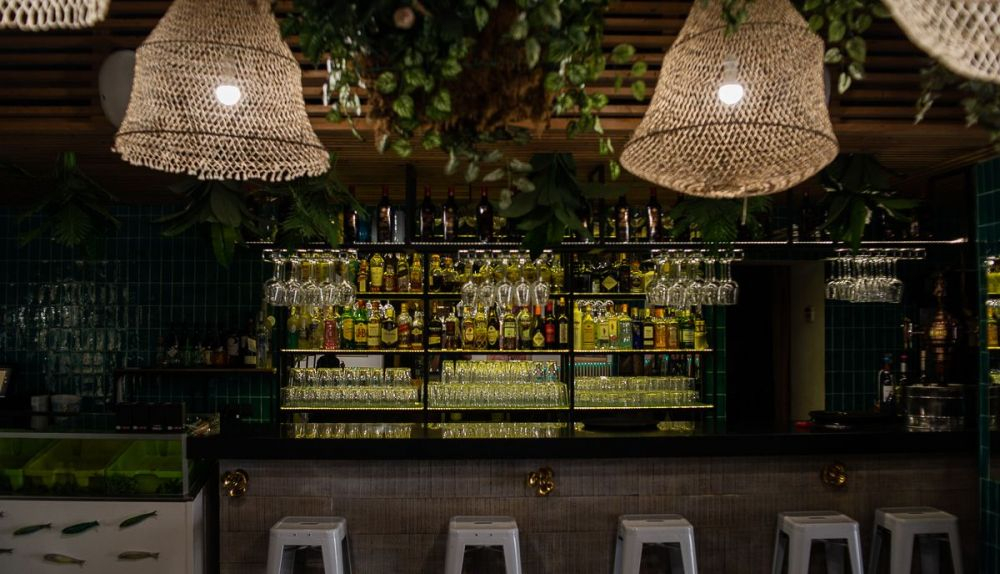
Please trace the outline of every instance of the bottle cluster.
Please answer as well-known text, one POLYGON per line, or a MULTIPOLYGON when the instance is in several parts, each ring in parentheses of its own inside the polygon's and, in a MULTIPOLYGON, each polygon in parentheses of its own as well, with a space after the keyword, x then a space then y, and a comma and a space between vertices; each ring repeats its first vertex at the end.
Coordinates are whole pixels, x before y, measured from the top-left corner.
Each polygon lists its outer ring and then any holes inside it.
POLYGON ((232 323, 230 327, 219 327, 198 329, 177 325, 172 326, 164 336, 158 337, 154 360, 155 366, 164 367, 200 368, 204 367, 265 369, 274 367, 271 349, 272 326, 261 311, 256 320, 251 318, 241 326, 232 323))
POLYGON ((338 307, 330 306, 293 306, 288 315, 286 349, 365 350, 419 350, 423 348, 424 336, 424 317, 419 308, 420 302, 399 302, 399 312, 392 302, 369 299, 338 307))
POLYGON ((642 308, 637 306, 630 309, 628 304, 622 304, 616 308, 610 301, 582 301, 574 307, 574 349, 581 350, 704 350, 709 348, 706 321, 699 308, 684 309, 669 307, 642 308))

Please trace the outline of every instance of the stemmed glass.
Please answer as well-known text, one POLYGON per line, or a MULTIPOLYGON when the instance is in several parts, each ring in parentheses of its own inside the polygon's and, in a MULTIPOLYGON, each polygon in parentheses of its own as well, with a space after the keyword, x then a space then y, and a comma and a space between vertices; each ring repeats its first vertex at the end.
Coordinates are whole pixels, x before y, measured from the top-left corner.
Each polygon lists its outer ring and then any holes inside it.
POLYGON ((289 258, 278 252, 271 253, 271 258, 273 265, 273 276, 265 282, 263 289, 265 300, 271 305, 276 307, 287 306, 287 290, 285 280, 285 265, 289 258))
MULTIPOLYGON (((531 286, 528 282, 524 273, 521 273, 519 281, 513 287, 514 294, 513 299, 514 304, 519 307, 527 306, 531 304, 532 292, 531 286)), ((518 264, 519 268, 523 269, 527 261, 526 257, 522 256, 518 258, 518 264)))
POLYGON ((291 271, 288 279, 286 282, 286 305, 297 306, 305 304, 305 300, 302 280, 302 259, 298 254, 294 254, 289 257, 291 271))
POLYGON ((739 287, 737 283, 732 279, 731 272, 731 265, 734 259, 731 255, 727 255, 724 259, 720 261, 720 278, 718 298, 720 305, 736 305, 738 301, 739 287))
POLYGON ((338 301, 340 305, 349 307, 354 305, 356 294, 355 288, 349 277, 349 269, 350 261, 341 254, 337 261, 342 271, 339 277, 339 281, 336 285, 338 301))
POLYGON ((335 261, 332 257, 325 257, 320 260, 322 267, 326 272, 322 282, 319 284, 321 292, 320 303, 325 306, 335 306, 340 304, 340 299, 338 291, 338 286, 337 267, 334 265, 335 261))

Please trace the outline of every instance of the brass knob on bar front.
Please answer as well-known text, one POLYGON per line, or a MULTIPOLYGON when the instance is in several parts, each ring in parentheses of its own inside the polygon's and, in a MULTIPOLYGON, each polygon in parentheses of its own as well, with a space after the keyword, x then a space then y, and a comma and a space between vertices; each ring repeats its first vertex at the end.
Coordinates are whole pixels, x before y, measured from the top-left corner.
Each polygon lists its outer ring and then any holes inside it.
POLYGON ((844 488, 847 484, 848 476, 845 464, 840 462, 834 462, 823 467, 820 471, 820 478, 824 485, 834 489, 839 489, 844 488))
POLYGON ((227 471, 223 473, 221 478, 222 488, 226 495, 231 498, 237 498, 241 497, 246 493, 249 482, 249 477, 246 471, 242 469, 236 469, 231 471, 227 471))
POLYGON ((553 470, 548 467, 543 467, 536 471, 529 472, 527 479, 527 485, 535 490, 537 496, 547 496, 555 489, 554 474, 553 470))

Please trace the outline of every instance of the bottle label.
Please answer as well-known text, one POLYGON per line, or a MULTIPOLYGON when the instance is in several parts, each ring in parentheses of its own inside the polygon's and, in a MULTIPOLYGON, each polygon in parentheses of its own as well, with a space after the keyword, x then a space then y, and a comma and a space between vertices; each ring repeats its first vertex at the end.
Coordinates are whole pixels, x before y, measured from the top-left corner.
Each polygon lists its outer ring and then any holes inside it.
POLYGON ((381 332, 380 324, 377 323, 373 324, 369 324, 367 331, 367 339, 368 347, 373 349, 378 347, 380 342, 381 336, 380 330, 381 332))
POLYGON ((475 330, 473 325, 470 325, 463 328, 463 342, 467 344, 471 345, 475 339, 475 330))
POLYGON ((396 344, 398 340, 398 330, 395 328, 390 328, 386 329, 381 329, 381 339, 383 344, 387 346, 391 346, 396 344))
POLYGON ((565 345, 568 341, 568 323, 560 323, 558 330, 558 343, 561 345, 565 345))
POLYGON ((434 348, 440 347, 441 343, 441 336, 440 332, 433 331, 429 334, 428 343, 429 347, 434 348))
POLYGON ((354 335, 355 341, 359 343, 363 343, 367 344, 368 334, 367 323, 361 322, 357 322, 355 325, 355 331, 354 335))
POLYGON ((343 339, 346 341, 354 341, 354 323, 353 319, 344 319, 342 321, 343 339))
POLYGON ((387 274, 384 276, 385 290, 388 292, 396 292, 396 275, 392 274, 393 275, 387 274))
POLYGON ((494 346, 498 342, 499 338, 499 333, 496 327, 490 324, 487 331, 487 341, 490 346, 494 346))
POLYGON ((606 275, 602 282, 602 286, 605 291, 609 292, 614 291, 618 284, 618 282, 612 275, 606 275))
POLYGON ((538 349, 539 348, 543 348, 545 341, 544 337, 542 333, 536 331, 532 339, 532 343, 534 348, 538 349))
POLYGON ((383 269, 378 267, 371 267, 371 286, 373 289, 382 287, 383 282, 383 269))

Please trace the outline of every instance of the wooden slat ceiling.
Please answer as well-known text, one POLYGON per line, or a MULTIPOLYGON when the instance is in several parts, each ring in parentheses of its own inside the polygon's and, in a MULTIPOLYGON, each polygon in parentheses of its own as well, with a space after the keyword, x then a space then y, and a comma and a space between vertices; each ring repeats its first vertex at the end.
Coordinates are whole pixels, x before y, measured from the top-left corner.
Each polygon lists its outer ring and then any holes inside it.
MULTIPOLYGON (((97 89, 97 72, 103 59, 116 49, 137 48, 170 4, 166 0, 112 0, 109 19, 92 30, 38 33, 0 32, 0 157, 34 168, 42 168, 61 150, 76 149, 86 170, 128 201, 163 199, 162 185, 177 178, 127 165, 110 152, 113 130, 101 112, 97 89)), ((946 93, 921 125, 913 125, 914 103, 919 93, 919 69, 927 63, 927 57, 909 42, 893 22, 876 22, 868 36, 868 76, 843 96, 833 95, 830 108, 842 151, 874 152, 889 166, 916 179, 965 165, 987 155, 987 139, 983 130, 964 128, 958 95, 946 93)), ((290 42, 302 62, 304 92, 315 129, 325 144, 339 155, 338 172, 345 181, 373 190, 383 183, 401 184, 405 161, 390 155, 378 156, 370 141, 358 143, 343 126, 326 122, 320 94, 325 74, 300 56, 293 37, 290 42)), ((662 58, 680 30, 691 4, 689 0, 632 0, 615 3, 607 16, 605 44, 609 48, 621 42, 632 43, 649 66, 646 81, 652 91, 662 58)), ((646 105, 635 102, 626 88, 616 91, 611 71, 593 89, 611 97, 601 119, 619 150, 644 113, 646 105)), ((510 148, 510 152, 525 158, 536 151, 570 151, 576 154, 582 172, 602 163, 594 137, 583 137, 567 141, 562 132, 567 119, 559 118, 536 141, 526 148, 510 148)), ((446 178, 441 172, 444 157, 438 152, 417 152, 408 161, 415 165, 421 185, 463 184, 460 178, 446 178)), ((289 8, 287 0, 278 6, 279 14, 289 8)), ((625 176, 638 189, 646 185, 625 176)))

